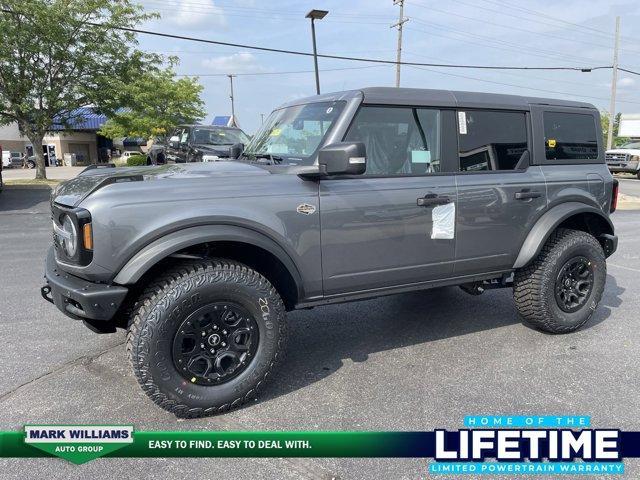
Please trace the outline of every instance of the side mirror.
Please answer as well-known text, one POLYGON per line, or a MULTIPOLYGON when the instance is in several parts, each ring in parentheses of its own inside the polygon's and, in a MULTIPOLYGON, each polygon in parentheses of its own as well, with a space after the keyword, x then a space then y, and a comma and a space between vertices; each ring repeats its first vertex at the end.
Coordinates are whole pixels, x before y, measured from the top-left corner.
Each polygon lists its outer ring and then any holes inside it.
POLYGON ((525 149, 514 168, 514 170, 523 170, 530 166, 530 153, 528 149, 525 149))
POLYGON ((318 164, 321 175, 336 175, 340 174, 355 175, 363 174, 366 170, 366 149, 364 143, 360 142, 341 142, 328 145, 320 149, 318 155, 318 164))
POLYGON ((235 143, 230 147, 230 151, 229 152, 230 158, 238 159, 244 150, 244 144, 242 143, 235 143))

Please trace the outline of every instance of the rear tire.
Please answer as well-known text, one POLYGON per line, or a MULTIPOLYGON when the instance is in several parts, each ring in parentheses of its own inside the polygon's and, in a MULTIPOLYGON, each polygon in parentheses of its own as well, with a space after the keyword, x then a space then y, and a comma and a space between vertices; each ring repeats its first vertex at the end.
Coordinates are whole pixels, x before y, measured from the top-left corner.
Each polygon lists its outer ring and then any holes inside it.
POLYGON ((525 321, 538 329, 551 333, 567 333, 577 330, 589 320, 601 299, 606 279, 606 262, 602 247, 592 235, 581 231, 565 229, 558 229, 552 234, 535 260, 527 266, 514 272, 514 298, 518 311, 525 321))
POLYGON ((245 265, 230 260, 214 259, 186 262, 170 269, 151 283, 134 307, 127 338, 127 350, 134 373, 143 390, 157 405, 179 417, 199 417, 222 412, 239 406, 255 397, 283 355, 286 338, 285 308, 279 295, 267 279, 245 265))

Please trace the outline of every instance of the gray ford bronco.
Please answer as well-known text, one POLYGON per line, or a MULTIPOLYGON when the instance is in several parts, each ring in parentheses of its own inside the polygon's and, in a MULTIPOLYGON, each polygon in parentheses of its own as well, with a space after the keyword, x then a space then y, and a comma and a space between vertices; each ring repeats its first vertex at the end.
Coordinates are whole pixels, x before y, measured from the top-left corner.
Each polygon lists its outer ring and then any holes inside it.
POLYGON ((103 334, 128 329, 127 351, 137 380, 153 402, 181 417, 195 417, 228 410, 254 398, 281 359, 285 349, 285 311, 455 284, 472 294, 499 287, 511 288, 522 319, 540 330, 556 333, 575 331, 589 320, 602 296, 606 275, 605 258, 615 252, 618 242, 609 216, 616 208, 617 185, 606 167, 598 110, 585 103, 492 94, 396 88, 367 88, 297 100, 275 110, 233 161, 135 168, 93 169, 56 187, 51 199, 54 244, 48 254, 42 295, 68 316, 103 334))

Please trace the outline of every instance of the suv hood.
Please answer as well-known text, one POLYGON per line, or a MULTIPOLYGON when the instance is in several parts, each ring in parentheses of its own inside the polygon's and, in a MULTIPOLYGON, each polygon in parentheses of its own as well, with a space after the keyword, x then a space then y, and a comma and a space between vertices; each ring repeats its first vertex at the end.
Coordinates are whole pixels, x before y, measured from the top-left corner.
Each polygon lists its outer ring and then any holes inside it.
POLYGON ((234 161, 222 161, 220 162, 181 164, 175 164, 153 167, 149 166, 141 167, 95 168, 83 171, 75 178, 59 184, 52 194, 52 202, 71 207, 77 206, 84 199, 101 188, 116 183, 144 181, 169 181, 177 179, 229 176, 270 175, 269 171, 257 165, 234 161))

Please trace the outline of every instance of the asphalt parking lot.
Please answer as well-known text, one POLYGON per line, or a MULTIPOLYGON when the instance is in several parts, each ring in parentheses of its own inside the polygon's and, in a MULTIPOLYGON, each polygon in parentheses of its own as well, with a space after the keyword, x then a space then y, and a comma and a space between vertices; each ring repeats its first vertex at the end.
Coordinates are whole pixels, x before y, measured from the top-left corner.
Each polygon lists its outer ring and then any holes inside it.
MULTIPOLYGON (((26 423, 95 423, 134 424, 140 430, 422 430, 459 428, 466 414, 591 414, 593 426, 640 430, 640 363, 637 283, 640 276, 640 211, 619 211, 613 217, 620 240, 618 252, 609 260, 607 286, 600 306, 587 326, 572 335, 552 336, 521 325, 508 290, 494 290, 474 298, 453 287, 291 313, 288 359, 257 402, 226 415, 182 422, 153 405, 141 391, 127 365, 123 333, 99 336, 61 314, 40 297, 43 257, 51 239, 47 189, 7 189, 0 195, 0 362, 0 430, 19 429, 26 423)), ((221 478, 237 479, 274 478, 351 479, 426 478, 426 459, 102 459, 78 467, 57 459, 0 460, 1 478, 102 478, 221 478)), ((640 461, 626 461, 627 478, 640 478, 640 461)))

